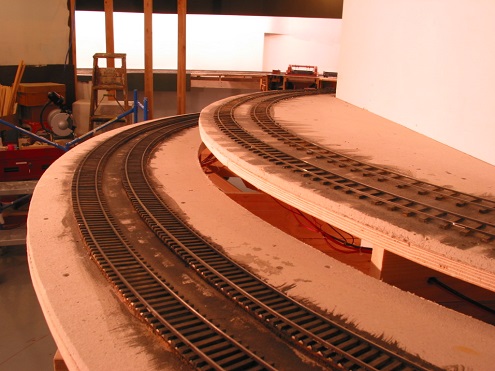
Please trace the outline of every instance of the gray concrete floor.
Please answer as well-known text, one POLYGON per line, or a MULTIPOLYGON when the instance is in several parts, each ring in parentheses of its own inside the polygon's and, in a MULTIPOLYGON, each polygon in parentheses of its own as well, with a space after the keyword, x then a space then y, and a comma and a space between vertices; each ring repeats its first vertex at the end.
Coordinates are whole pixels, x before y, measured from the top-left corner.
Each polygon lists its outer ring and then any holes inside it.
POLYGON ((57 348, 48 328, 39 304, 32 284, 27 261, 26 245, 3 247, 0 257, 0 371, 38 371, 53 370, 53 358, 57 348))

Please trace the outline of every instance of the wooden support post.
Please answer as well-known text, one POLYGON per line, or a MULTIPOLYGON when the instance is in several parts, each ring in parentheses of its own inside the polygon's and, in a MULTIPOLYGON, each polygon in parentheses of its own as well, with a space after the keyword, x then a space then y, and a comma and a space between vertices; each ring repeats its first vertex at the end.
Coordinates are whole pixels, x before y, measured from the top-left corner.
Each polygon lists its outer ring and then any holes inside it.
POLYGON ((145 60, 144 85, 144 95, 148 100, 148 119, 152 119, 153 117, 153 47, 152 43, 153 39, 152 32, 152 24, 153 4, 153 0, 144 0, 144 27, 145 38, 144 42, 145 60))
POLYGON ((69 371, 69 370, 64 361, 58 349, 57 350, 53 359, 53 366, 54 371, 69 371))
POLYGON ((76 0, 70 0, 70 41, 71 45, 70 45, 72 61, 74 70, 74 77, 75 97, 76 101, 78 99, 77 94, 77 71, 76 48, 76 36, 75 31, 76 33, 75 14, 75 4, 76 0))
POLYGON ((177 114, 186 114, 186 24, 187 4, 187 0, 178 0, 178 57, 177 80, 177 114))
POLYGON ((373 249, 371 259, 371 264, 370 268, 369 275, 375 278, 380 280, 382 277, 383 263, 384 259, 385 251, 382 247, 374 246, 373 245, 373 249))
MULTIPOLYGON (((114 46, 114 33, 113 10, 113 0, 104 0, 105 22, 106 49, 106 53, 115 53, 114 46)), ((107 67, 111 68, 115 67, 115 60, 112 58, 107 58, 107 67)), ((107 91, 108 97, 115 97, 115 91, 107 91)), ((113 100, 112 98, 108 100, 113 100)))
MULTIPOLYGON (((114 34, 113 11, 113 0, 104 0, 105 21, 106 43, 106 53, 114 53, 114 34)), ((114 63, 109 61, 108 64, 114 63)), ((107 66, 108 67, 115 67, 113 66, 107 66)))

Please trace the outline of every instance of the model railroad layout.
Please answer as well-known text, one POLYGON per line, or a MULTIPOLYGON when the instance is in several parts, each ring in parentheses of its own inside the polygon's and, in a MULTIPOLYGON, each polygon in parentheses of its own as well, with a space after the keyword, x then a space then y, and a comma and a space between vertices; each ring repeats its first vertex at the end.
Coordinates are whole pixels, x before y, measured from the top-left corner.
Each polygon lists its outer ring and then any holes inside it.
MULTIPOLYGON (((421 232, 427 227, 437 226, 445 234, 450 235, 449 244, 463 246, 495 242, 495 201, 424 182, 386 168, 382 168, 336 152, 300 137, 284 128, 271 117, 271 106, 284 100, 306 95, 326 93, 320 90, 301 90, 288 92, 270 92, 240 96, 226 101, 217 108, 214 114, 215 121, 221 131, 233 141, 270 163, 300 175, 334 199, 344 194, 343 200, 357 199, 363 200, 362 207, 373 206, 367 210, 373 212, 383 210, 398 213, 406 217, 411 228, 421 232), (250 122, 255 123, 263 132, 268 134, 272 141, 253 134, 243 127, 245 120, 236 116, 236 110, 249 105, 250 122)), ((435 229, 429 228, 429 232, 434 234, 435 229)))
MULTIPOLYGON (((72 197, 75 215, 86 245, 92 257, 135 314, 146 322, 159 337, 169 343, 181 358, 195 369, 277 369, 279 360, 269 358, 276 357, 269 348, 263 355, 241 340, 242 334, 228 332, 222 325, 210 320, 190 303, 195 300, 183 295, 180 288, 171 284, 165 272, 147 261, 141 246, 134 246, 109 206, 105 193, 105 178, 111 157, 121 161, 123 187, 138 214, 163 244, 162 248, 172 252, 181 259, 201 277, 223 294, 224 299, 235 303, 243 312, 265 326, 279 339, 312 359, 319 367, 352 370, 409 370, 434 369, 436 368, 378 339, 358 333, 338 320, 315 312, 288 297, 282 292, 269 286, 233 261, 189 226, 152 184, 147 163, 154 149, 171 135, 197 124, 198 118, 197 114, 158 120, 123 131, 95 147, 81 162, 74 176, 72 197)), ((296 363, 293 369, 301 369, 296 363)), ((221 108, 222 113, 228 105, 221 108)))

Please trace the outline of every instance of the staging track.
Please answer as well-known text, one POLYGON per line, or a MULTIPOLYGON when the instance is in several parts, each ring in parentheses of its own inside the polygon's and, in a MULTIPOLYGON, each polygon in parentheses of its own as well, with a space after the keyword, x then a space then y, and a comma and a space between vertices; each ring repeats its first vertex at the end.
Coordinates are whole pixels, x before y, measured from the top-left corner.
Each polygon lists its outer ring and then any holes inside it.
POLYGON ((124 236, 110 212, 103 197, 102 180, 108 158, 116 149, 142 135, 124 160, 123 185, 138 213, 165 245, 171 249, 216 288, 262 322, 279 336, 305 352, 326 367, 354 370, 403 370, 434 369, 411 356, 397 351, 379 341, 364 337, 309 309, 262 282, 224 255, 183 222, 180 218, 155 191, 148 178, 147 161, 156 145, 172 134, 197 123, 198 115, 189 115, 171 118, 127 130, 113 137, 97 147, 84 158, 75 174, 73 184, 73 201, 75 214, 86 244, 96 262, 134 310, 150 325, 157 334, 173 345, 179 355, 196 369, 274 369, 272 365, 266 362, 202 316, 199 312, 190 306, 166 280, 154 271, 124 236))

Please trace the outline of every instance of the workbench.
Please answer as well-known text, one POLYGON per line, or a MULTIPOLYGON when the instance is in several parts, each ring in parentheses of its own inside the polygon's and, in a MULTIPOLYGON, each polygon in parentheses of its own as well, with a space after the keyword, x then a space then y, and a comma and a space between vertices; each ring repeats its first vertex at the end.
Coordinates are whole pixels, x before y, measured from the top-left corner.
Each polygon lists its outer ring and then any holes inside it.
MULTIPOLYGON (((3 199, 7 197, 12 197, 28 195, 32 194, 38 181, 36 180, 31 180, 29 181, 22 181, 0 182, 0 199, 3 199)), ((26 243, 26 225, 20 227, 11 229, 0 229, 0 248, 7 246, 21 245, 26 243)), ((4 223, 5 211, 6 209, 2 206, 0 216, 0 223, 3 227, 4 223)))

